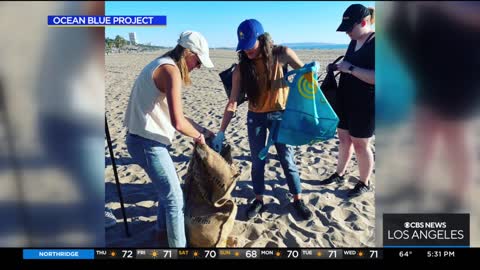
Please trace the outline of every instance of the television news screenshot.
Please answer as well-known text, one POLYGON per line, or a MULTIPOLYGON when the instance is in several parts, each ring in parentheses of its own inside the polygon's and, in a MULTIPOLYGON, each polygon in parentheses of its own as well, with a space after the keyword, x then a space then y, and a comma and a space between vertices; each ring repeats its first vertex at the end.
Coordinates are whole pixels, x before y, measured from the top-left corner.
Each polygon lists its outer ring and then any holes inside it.
POLYGON ((480 240, 480 2, 348 1, 315 2, 307 1, 73 1, 58 2, 0 1, 0 186, 0 258, 24 265, 127 262, 132 263, 259 263, 263 261, 316 264, 441 263, 458 263, 479 255, 480 240))

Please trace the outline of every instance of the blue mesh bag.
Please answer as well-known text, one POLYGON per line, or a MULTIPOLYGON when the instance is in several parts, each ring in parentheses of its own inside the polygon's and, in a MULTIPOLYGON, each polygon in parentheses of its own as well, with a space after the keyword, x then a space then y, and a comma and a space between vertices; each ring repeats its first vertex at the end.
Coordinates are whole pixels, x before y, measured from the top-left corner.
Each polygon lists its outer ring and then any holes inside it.
POLYGON ((318 84, 318 78, 319 64, 316 62, 311 62, 299 69, 293 70, 285 74, 285 78, 290 89, 285 111, 283 112, 282 117, 273 121, 266 147, 259 153, 259 158, 263 159, 267 156, 269 147, 275 143, 279 143, 298 146, 299 145, 312 144, 330 139, 335 136, 337 126, 339 121, 338 117, 325 97, 318 84), (293 82, 288 81, 288 77, 294 75, 293 82))

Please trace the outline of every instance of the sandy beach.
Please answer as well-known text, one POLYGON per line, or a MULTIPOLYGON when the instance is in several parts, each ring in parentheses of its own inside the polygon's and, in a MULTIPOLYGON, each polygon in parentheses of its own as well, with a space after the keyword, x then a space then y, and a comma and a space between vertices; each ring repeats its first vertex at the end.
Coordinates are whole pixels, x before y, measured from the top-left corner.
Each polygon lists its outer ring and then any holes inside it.
MULTIPOLYGON (((245 212, 248 204, 254 197, 250 173, 251 166, 246 124, 247 104, 240 106, 236 117, 231 123, 226 133, 226 141, 232 145, 232 155, 240 174, 237 184, 232 193, 233 199, 238 207, 238 212, 232 232, 230 245, 238 247, 352 247, 375 246, 375 214, 374 191, 350 200, 346 200, 346 190, 353 188, 359 177, 356 160, 354 155, 347 171, 351 172, 346 185, 322 186, 318 183, 335 171, 338 152, 338 138, 308 146, 295 147, 295 159, 302 181, 303 197, 306 204, 314 213, 314 217, 308 221, 303 221, 294 213, 290 203, 291 199, 283 172, 272 146, 265 170, 266 183, 265 210, 260 216, 248 221, 245 212)), ((106 246, 157 247, 163 245, 155 238, 154 227, 156 219, 156 195, 153 185, 143 170, 131 159, 125 144, 126 129, 122 125, 123 120, 131 89, 136 77, 144 66, 165 51, 160 52, 139 54, 111 54, 106 56, 105 108, 113 144, 129 224, 132 237, 127 239, 124 230, 122 216, 111 163, 107 147, 105 147, 105 156, 106 205, 113 209, 118 221, 116 226, 106 231, 106 246)), ((218 74, 236 61, 236 52, 224 50, 212 50, 210 55, 216 68, 195 70, 191 75, 193 85, 183 91, 183 102, 185 114, 212 131, 218 132, 227 98, 218 74)), ((193 148, 193 140, 177 133, 170 152, 180 179, 184 181, 193 148)), ((298 50, 297 55, 306 63, 316 59, 324 67, 338 56, 344 54, 344 50, 298 50)), ((375 187, 375 175, 370 180, 375 187)))

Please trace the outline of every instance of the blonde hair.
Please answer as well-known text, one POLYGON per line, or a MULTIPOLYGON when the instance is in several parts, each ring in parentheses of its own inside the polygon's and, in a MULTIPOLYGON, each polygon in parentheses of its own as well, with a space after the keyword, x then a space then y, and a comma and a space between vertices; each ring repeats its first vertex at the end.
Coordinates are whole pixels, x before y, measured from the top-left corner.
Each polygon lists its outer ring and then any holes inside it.
POLYGON ((370 13, 370 15, 366 17, 369 17, 370 23, 372 26, 375 22, 375 18, 374 14, 375 12, 375 8, 373 7, 368 7, 368 9, 370 13))
POLYGON ((187 86, 191 85, 191 81, 189 72, 185 57, 190 54, 190 50, 185 48, 178 44, 175 48, 165 53, 162 57, 169 57, 173 59, 180 71, 181 77, 183 82, 185 86, 187 86))

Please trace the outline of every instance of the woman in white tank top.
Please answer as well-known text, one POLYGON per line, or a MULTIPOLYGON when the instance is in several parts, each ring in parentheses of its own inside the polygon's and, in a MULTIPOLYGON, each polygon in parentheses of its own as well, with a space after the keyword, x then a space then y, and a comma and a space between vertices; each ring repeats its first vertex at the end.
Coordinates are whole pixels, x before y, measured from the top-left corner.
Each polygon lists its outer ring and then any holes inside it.
POLYGON ((126 143, 131 156, 148 174, 159 194, 157 225, 159 236, 167 234, 169 247, 181 248, 186 246, 183 206, 184 206, 183 196, 178 177, 172 160, 168 152, 167 148, 172 142, 176 131, 193 139, 195 143, 205 144, 205 138, 215 134, 197 124, 183 114, 181 95, 182 86, 191 84, 189 73, 202 65, 210 68, 214 66, 209 57, 208 42, 199 32, 186 31, 181 34, 176 47, 161 57, 154 60, 145 67, 136 80, 131 93, 125 117, 124 124, 128 130, 126 143))

